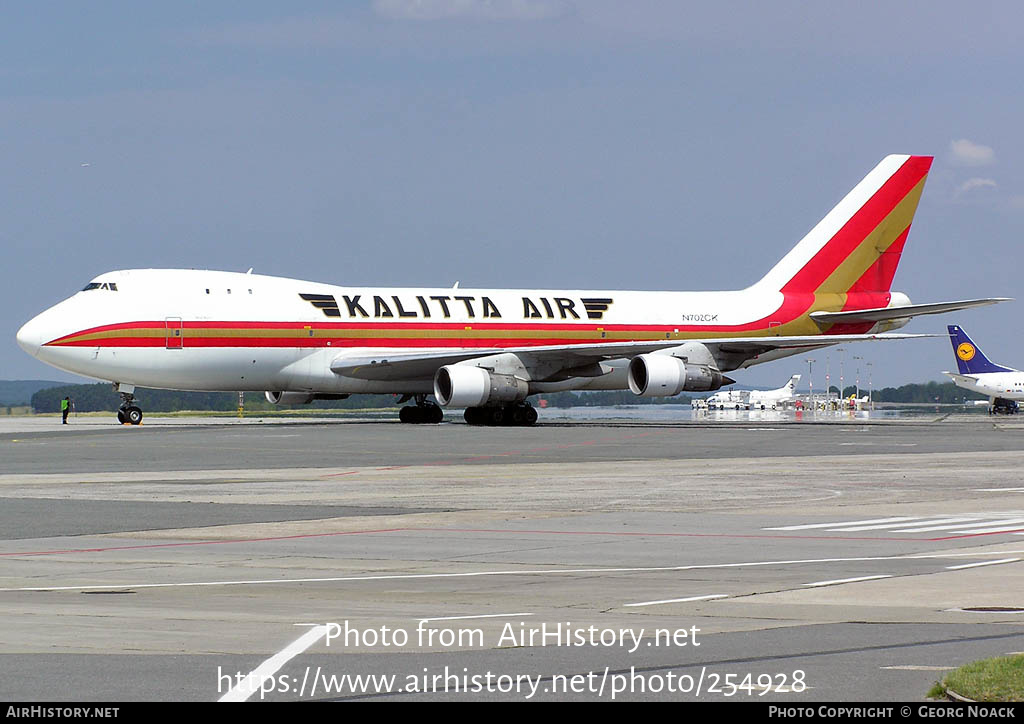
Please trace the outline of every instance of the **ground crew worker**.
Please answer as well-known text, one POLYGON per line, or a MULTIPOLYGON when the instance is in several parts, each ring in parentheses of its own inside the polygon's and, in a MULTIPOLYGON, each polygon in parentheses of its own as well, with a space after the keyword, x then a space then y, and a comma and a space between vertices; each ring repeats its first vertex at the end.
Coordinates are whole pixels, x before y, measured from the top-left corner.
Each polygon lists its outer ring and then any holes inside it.
POLYGON ((67 421, 70 409, 70 398, 66 396, 61 402, 62 424, 68 424, 67 421))

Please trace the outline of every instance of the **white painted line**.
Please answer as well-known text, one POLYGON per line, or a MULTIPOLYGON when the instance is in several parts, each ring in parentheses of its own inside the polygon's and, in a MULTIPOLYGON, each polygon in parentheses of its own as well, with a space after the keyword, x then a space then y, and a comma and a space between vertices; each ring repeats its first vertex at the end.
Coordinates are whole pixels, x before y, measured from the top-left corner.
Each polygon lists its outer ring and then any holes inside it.
POLYGON ((905 532, 917 532, 920 530, 929 530, 931 526, 950 524, 955 524, 950 526, 952 528, 975 525, 985 525, 987 524, 983 518, 971 517, 955 517, 951 518, 940 518, 927 521, 923 521, 906 528, 901 528, 891 531, 900 533, 905 532))
POLYGON ((460 616, 427 618, 413 619, 422 622, 458 620, 475 619, 498 618, 523 617, 536 615, 532 613, 510 613, 506 614, 471 615, 460 616))
POLYGON ((1020 527, 1024 522, 1024 518, 1010 518, 1001 520, 991 520, 975 523, 969 525, 957 524, 932 526, 916 528, 914 532, 928 532, 944 530, 955 530, 959 532, 995 532, 1005 529, 1009 526, 1020 527), (975 530, 983 527, 986 530, 975 530))
POLYGON ((1024 554, 1024 550, 1003 550, 986 553, 972 552, 964 553, 956 553, 950 552, 946 553, 924 554, 918 554, 893 558, 892 560, 903 559, 911 560, 922 559, 958 558, 973 557, 980 557, 997 553, 1012 554, 1024 554))
POLYGON ((244 585, 264 585, 306 583, 327 583, 393 580, 417 580, 509 576, 525 576, 657 572, 670 572, 690 570, 704 570, 786 565, 897 560, 890 556, 870 557, 781 560, 771 561, 653 567, 596 568, 504 570, 480 571, 459 573, 393 574, 308 578, 291 578, 191 582, 53 586, 41 586, 10 588, 0 588, 0 592, 25 592, 138 589, 244 585))
POLYGON ((684 602, 688 602, 709 600, 727 598, 727 594, 715 594, 711 595, 697 596, 687 598, 671 599, 643 602, 623 604, 626 607, 639 607, 684 602))
POLYGON ((1011 487, 1009 488, 991 488, 975 489, 976 491, 981 492, 1024 492, 1024 487, 1011 487))
POLYGON ((803 584, 805 587, 819 587, 835 585, 872 580, 886 579, 892 577, 892 575, 875 575, 871 576, 868 576, 844 579, 840 579, 803 584))
POLYGON ((240 681, 218 701, 222 702, 244 702, 254 693, 260 690, 262 683, 268 678, 272 676, 294 657, 302 653, 327 634, 328 629, 327 625, 318 625, 308 631, 281 651, 265 661, 240 681))
POLYGON ((1024 528, 1024 524, 1020 524, 1010 527, 1002 526, 994 528, 974 529, 959 531, 951 531, 951 533, 963 533, 966 535, 978 535, 994 533, 1016 534, 1019 535, 1019 531, 1024 528))
MULTIPOLYGON (((272 585, 306 583, 353 583, 388 580, 419 580, 509 576, 538 576, 590 574, 669 572, 696 570, 708 570, 834 563, 944 559, 992 555, 973 552, 969 553, 944 553, 889 556, 777 560, 712 564, 700 564, 673 566, 645 567, 503 570, 480 571, 459 573, 399 574, 306 578, 290 578, 208 581, 188 581, 172 583, 124 583, 120 584, 14 587, 0 588, 0 592, 29 592, 144 589, 246 585, 272 585)), ((1024 550, 1007 550, 1000 553, 1024 555, 1024 550)))
POLYGON ((1007 558, 1009 559, 1004 559, 965 564, 954 566, 946 566, 947 570, 959 570, 985 566, 1009 563, 1020 561, 1020 558, 1007 558))
POLYGON ((898 523, 915 520, 921 520, 921 517, 899 517, 845 522, 837 521, 826 523, 766 528, 762 530, 793 531, 835 527, 842 526, 863 525, 885 523, 898 523))
POLYGON ((941 524, 952 523, 961 525, 975 523, 980 524, 984 519, 976 517, 953 517, 949 518, 936 518, 931 520, 923 519, 909 524, 912 528, 902 529, 901 526, 909 525, 905 522, 901 523, 850 528, 842 528, 830 529, 830 531, 840 531, 847 532, 877 529, 900 529, 891 532, 905 532, 905 530, 916 530, 920 526, 929 526, 941 524))

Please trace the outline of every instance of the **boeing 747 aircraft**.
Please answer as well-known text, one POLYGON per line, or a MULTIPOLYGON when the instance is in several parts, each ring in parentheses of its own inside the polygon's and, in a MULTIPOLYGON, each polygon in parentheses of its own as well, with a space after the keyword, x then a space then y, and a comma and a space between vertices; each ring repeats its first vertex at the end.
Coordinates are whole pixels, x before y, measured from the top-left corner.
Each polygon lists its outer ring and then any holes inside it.
POLYGON ((216 271, 142 269, 110 272, 94 278, 77 294, 38 315, 21 328, 16 339, 29 354, 62 370, 113 382, 123 401, 117 419, 137 425, 143 416, 134 396, 136 386, 189 390, 264 391, 272 403, 295 404, 362 393, 394 393, 416 402, 400 411, 403 422, 441 422, 444 408, 464 408, 469 424, 534 424, 538 415, 526 398, 550 391, 628 389, 640 396, 672 396, 684 391, 711 391, 732 382, 725 373, 828 345, 913 335, 884 334, 918 316, 1001 302, 990 298, 914 306, 905 294, 889 291, 933 158, 891 154, 876 167, 761 280, 744 290, 712 292, 564 291, 438 288, 375 288, 343 286, 267 276, 216 271))
POLYGON ((943 372, 959 387, 984 394, 990 397, 989 412, 1016 412, 1018 407, 1016 400, 1024 400, 1024 372, 990 362, 979 347, 972 341, 961 327, 950 324, 947 328, 958 366, 959 373, 943 372))

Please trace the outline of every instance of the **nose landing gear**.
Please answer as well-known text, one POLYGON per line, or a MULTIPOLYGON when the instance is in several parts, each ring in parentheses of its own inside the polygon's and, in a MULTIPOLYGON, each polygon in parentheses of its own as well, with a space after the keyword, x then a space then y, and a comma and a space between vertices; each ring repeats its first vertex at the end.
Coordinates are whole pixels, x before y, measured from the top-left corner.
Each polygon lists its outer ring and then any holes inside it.
POLYGON ((141 424, 143 417, 143 413, 140 407, 135 404, 134 387, 131 387, 131 391, 126 391, 121 389, 125 385, 119 385, 115 383, 115 388, 117 389, 122 401, 121 405, 117 413, 117 418, 120 424, 126 424, 137 425, 141 424))

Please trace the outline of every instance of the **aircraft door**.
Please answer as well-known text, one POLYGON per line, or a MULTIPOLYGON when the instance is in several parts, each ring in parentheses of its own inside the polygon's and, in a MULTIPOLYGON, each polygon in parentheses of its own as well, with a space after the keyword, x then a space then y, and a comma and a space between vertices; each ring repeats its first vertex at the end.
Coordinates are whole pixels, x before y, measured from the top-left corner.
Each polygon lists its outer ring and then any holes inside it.
POLYGON ((165 317, 165 345, 167 349, 183 349, 183 322, 181 317, 165 317))

